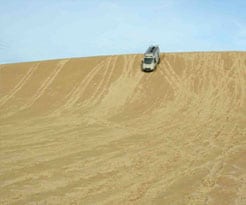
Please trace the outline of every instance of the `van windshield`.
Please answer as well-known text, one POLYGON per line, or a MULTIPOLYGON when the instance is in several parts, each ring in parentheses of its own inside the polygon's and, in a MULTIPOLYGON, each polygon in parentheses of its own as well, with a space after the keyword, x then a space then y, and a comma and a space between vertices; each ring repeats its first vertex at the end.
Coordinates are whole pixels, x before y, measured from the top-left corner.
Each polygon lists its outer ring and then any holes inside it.
POLYGON ((144 63, 147 64, 151 64, 153 60, 153 58, 144 58, 144 63))

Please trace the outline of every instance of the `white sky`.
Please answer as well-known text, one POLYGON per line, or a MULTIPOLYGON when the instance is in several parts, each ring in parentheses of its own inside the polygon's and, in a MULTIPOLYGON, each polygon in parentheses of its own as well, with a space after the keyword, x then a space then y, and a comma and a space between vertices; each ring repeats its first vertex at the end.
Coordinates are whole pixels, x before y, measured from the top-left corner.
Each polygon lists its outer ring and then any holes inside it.
POLYGON ((8 1, 4 0, 0 0, 0 63, 7 63, 73 57, 133 53, 143 53, 149 44, 158 44, 162 52, 197 51, 206 51, 237 50, 246 51, 246 1, 240 0, 229 1, 229 0, 151 0, 92 0, 88 1, 84 0, 14 0, 8 1))

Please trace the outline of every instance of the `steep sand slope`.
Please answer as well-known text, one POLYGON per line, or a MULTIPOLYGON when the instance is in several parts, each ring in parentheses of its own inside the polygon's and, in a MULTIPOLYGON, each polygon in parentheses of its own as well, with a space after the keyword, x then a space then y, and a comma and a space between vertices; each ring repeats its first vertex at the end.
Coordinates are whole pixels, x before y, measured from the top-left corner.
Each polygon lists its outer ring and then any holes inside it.
POLYGON ((155 72, 147 73, 140 72, 140 62, 143 55, 127 55, 57 60, 52 61, 24 63, 0 66, 0 204, 142 204, 210 204, 219 205, 246 204, 246 59, 246 52, 225 52, 223 53, 170 53, 161 55, 161 63, 155 72))

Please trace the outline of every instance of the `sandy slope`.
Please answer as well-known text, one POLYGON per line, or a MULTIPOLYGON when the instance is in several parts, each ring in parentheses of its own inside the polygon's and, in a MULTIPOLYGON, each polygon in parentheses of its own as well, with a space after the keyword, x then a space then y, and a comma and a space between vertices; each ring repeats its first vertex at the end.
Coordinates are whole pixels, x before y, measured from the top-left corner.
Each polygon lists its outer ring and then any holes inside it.
POLYGON ((0 65, 0 204, 142 204, 210 204, 219 205, 246 204, 246 52, 226 52, 222 53, 174 53, 161 55, 161 63, 154 73, 144 73, 140 71, 141 55, 126 55, 58 60, 7 65, 0 65))

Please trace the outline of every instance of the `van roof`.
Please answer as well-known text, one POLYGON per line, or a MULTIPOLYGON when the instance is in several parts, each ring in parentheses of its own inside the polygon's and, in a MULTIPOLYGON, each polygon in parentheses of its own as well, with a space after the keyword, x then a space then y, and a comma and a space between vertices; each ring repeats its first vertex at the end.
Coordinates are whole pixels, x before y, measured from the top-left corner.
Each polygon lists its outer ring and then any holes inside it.
POLYGON ((145 53, 146 54, 150 53, 154 53, 158 48, 158 46, 150 46, 145 53))

